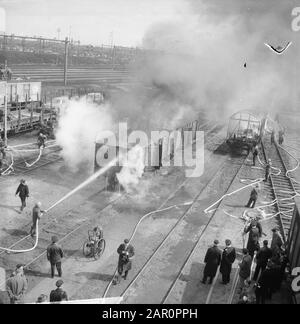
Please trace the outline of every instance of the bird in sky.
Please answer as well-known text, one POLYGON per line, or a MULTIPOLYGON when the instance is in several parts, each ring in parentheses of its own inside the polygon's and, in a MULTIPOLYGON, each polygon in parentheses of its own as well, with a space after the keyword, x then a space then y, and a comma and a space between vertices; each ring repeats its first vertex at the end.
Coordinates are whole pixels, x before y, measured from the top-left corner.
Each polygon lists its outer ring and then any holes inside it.
POLYGON ((264 45, 265 45, 278 55, 279 55, 283 54, 292 43, 293 42, 288 42, 285 47, 279 46, 276 47, 276 48, 273 46, 267 43, 264 43, 264 45))

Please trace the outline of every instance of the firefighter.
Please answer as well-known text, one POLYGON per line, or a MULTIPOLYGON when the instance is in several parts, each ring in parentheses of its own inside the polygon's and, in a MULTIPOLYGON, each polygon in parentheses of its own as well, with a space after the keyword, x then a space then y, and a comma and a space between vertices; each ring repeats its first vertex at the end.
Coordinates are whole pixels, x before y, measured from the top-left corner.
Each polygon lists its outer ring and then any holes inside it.
POLYGON ((259 188, 258 183, 252 190, 250 194, 250 197, 248 202, 246 206, 244 207, 250 208, 254 208, 258 197, 258 192, 259 188))
POLYGON ((256 164, 256 161, 259 153, 258 146, 259 145, 255 145, 255 147, 253 149, 253 154, 252 152, 253 156, 253 166, 257 165, 256 164))
POLYGON ((37 202, 33 208, 32 213, 32 224, 30 232, 31 237, 34 238, 36 234, 36 229, 37 221, 40 220, 40 219, 45 211, 42 211, 41 208, 41 202, 37 202))
POLYGON ((16 195, 18 195, 18 193, 21 200, 21 204, 20 211, 22 212, 23 210, 26 206, 26 200, 29 196, 29 190, 25 180, 23 178, 20 182, 20 185, 19 185, 15 194, 16 195))
POLYGON ((279 145, 282 145, 284 141, 284 132, 285 131, 281 130, 279 132, 279 145))
POLYGON ((275 131, 273 130, 271 134, 271 144, 274 144, 275 142, 275 131))
POLYGON ((47 136, 42 132, 41 131, 38 137, 38 146, 40 150, 42 148, 40 147, 45 148, 45 142, 47 138, 47 136))
POLYGON ((271 159, 268 159, 267 165, 266 166, 265 177, 264 182, 267 182, 269 180, 271 173, 272 162, 271 159))

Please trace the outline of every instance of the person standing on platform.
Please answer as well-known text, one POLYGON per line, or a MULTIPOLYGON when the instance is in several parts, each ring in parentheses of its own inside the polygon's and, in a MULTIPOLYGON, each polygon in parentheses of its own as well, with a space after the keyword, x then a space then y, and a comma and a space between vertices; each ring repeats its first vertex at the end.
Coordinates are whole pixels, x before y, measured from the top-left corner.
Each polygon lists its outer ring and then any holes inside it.
POLYGON ((248 250, 244 248, 242 252, 243 254, 242 260, 239 264, 239 286, 238 290, 240 294, 245 285, 245 281, 249 278, 251 274, 251 270, 252 258, 249 254, 248 250))
POLYGON ((10 298, 11 302, 11 304, 21 304, 23 301, 24 295, 28 287, 28 283, 27 279, 24 274, 24 265, 19 263, 16 267, 16 269, 11 277, 7 280, 6 285, 6 289, 10 298))
POLYGON ((219 265, 220 265, 221 259, 221 251, 218 247, 219 241, 215 239, 213 247, 211 247, 207 250, 204 261, 206 264, 204 269, 204 273, 202 283, 205 284, 207 280, 208 277, 209 279, 209 284, 212 284, 213 280, 215 276, 219 265))
POLYGON ((232 268, 232 264, 233 264, 236 258, 236 254, 235 247, 234 249, 231 245, 231 242, 228 238, 225 242, 226 247, 223 251, 222 256, 220 268, 220 271, 222 275, 222 283, 226 285, 227 284, 230 282, 230 276, 232 268))
POLYGON ((68 301, 68 296, 66 292, 61 288, 64 283, 61 279, 56 282, 56 289, 51 291, 50 296, 50 302, 55 302, 68 301))
POLYGON ((58 240, 59 239, 55 236, 53 236, 52 239, 52 243, 48 246, 47 251, 47 258, 50 263, 51 267, 51 277, 54 278, 55 272, 55 267, 56 267, 58 274, 59 278, 60 277, 62 276, 62 272, 61 261, 64 256, 64 254, 62 248, 57 244, 58 240))
POLYGON ((256 257, 256 266, 254 275, 253 280, 255 280, 256 281, 260 273, 262 273, 266 268, 267 264, 269 260, 272 256, 272 251, 268 246, 268 242, 269 241, 265 240, 263 242, 263 247, 257 252, 256 257))

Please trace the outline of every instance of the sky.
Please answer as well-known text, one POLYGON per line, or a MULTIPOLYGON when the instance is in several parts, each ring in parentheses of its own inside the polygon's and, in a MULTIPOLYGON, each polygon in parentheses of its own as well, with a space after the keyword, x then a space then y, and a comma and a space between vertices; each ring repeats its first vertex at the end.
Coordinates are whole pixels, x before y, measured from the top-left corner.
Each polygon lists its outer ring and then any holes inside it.
POLYGON ((78 40, 85 44, 91 44, 95 45, 106 44, 110 45, 112 42, 117 45, 126 46, 137 46, 141 45, 144 33, 150 26, 158 22, 172 20, 180 13, 177 4, 182 1, 174 0, 68 0, 0 0, 0 6, 6 10, 6 32, 18 35, 58 37, 58 27, 61 31, 60 38, 64 38, 71 33, 71 38, 78 40))
POLYGON ((0 0, 0 6, 6 10, 6 32, 20 35, 54 37, 58 36, 57 30, 60 29, 60 39, 68 36, 83 43, 96 45, 113 43, 117 45, 130 46, 140 46, 143 42, 145 34, 154 26, 163 23, 181 21, 191 22, 191 13, 201 13, 202 18, 203 11, 211 22, 215 20, 216 25, 230 18, 237 20, 242 18, 245 22, 245 28, 253 29, 256 33, 255 28, 261 28, 261 32, 270 36, 271 40, 278 41, 286 37, 286 30, 290 30, 292 8, 300 4, 298 0, 184 0, 49 0, 0 0), (259 25, 255 26, 255 20, 259 20, 259 25), (281 32, 284 25, 285 32, 281 32), (266 24, 261 23, 265 20, 266 24))

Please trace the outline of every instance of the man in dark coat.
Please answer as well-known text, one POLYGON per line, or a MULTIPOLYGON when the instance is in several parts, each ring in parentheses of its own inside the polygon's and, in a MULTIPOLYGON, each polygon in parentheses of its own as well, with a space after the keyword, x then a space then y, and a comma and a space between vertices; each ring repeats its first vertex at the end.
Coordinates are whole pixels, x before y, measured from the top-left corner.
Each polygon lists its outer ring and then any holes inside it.
POLYGON ((252 258, 249 254, 248 250, 244 248, 242 251, 243 252, 243 256, 242 260, 239 264, 239 286, 238 290, 240 294, 245 285, 245 281, 250 277, 251 273, 252 258))
POLYGON ((268 159, 268 161, 266 165, 265 176, 264 182, 267 182, 269 180, 271 173, 272 162, 271 159, 268 159))
POLYGON ((249 236, 247 246, 247 248, 251 257, 253 258, 254 256, 254 252, 259 250, 260 249, 259 240, 261 238, 262 234, 262 227, 258 220, 252 220, 249 226, 245 227, 244 232, 245 234, 249 232, 249 236))
POLYGON ((219 265, 220 265, 221 259, 221 252, 219 248, 218 247, 219 241, 215 239, 213 247, 210 247, 207 251, 204 261, 206 264, 204 270, 204 274, 202 282, 204 284, 206 283, 208 276, 209 278, 209 284, 212 284, 213 280, 215 276, 219 265))
POLYGON ((119 253, 118 268, 118 276, 117 280, 118 284, 120 282, 120 278, 124 271, 124 275, 123 277, 126 281, 129 270, 132 268, 132 260, 135 254, 133 246, 129 244, 129 240, 125 239, 123 244, 121 244, 117 250, 118 255, 119 253))
POLYGON ((282 246, 284 242, 282 237, 278 229, 277 228, 273 228, 272 230, 273 234, 272 233, 271 249, 273 252, 273 254, 277 254, 278 246, 280 247, 282 246))
POLYGON ((257 252, 256 257, 256 266, 254 275, 252 279, 256 281, 260 272, 263 272, 266 268, 268 261, 272 256, 272 251, 268 246, 268 242, 269 241, 265 240, 263 242, 263 247, 257 252))
POLYGON ((62 275, 61 260, 63 257, 64 256, 63 251, 60 246, 57 245, 58 239, 56 236, 53 236, 52 239, 52 243, 48 246, 47 251, 47 258, 50 263, 51 267, 51 277, 54 278, 55 271, 55 267, 56 267, 58 274, 59 277, 63 276, 62 275))
POLYGON ((50 296, 50 302, 56 302, 67 301, 68 299, 67 293, 60 287, 65 283, 61 279, 56 282, 57 289, 51 291, 50 296))
POLYGON ((256 184, 255 188, 253 188, 250 194, 250 197, 248 202, 246 206, 244 207, 250 208, 254 208, 258 197, 258 192, 259 186, 257 185, 256 184))
POLYGON ((270 261, 269 261, 266 268, 262 273, 259 279, 258 284, 258 288, 256 292, 257 303, 260 304, 265 304, 265 300, 267 299, 271 299, 272 298, 272 294, 274 290, 274 283, 276 280, 276 269, 274 269, 274 264, 270 261))
POLYGON ((220 267, 220 271, 222 275, 222 283, 224 284, 228 284, 230 281, 230 276, 232 268, 232 264, 233 264, 236 258, 236 254, 235 247, 234 249, 231 245, 231 241, 227 239, 225 242, 226 246, 227 247, 223 250, 221 263, 220 267))
POLYGON ((30 197, 29 196, 29 190, 27 184, 26 186, 26 182, 23 178, 20 182, 20 185, 19 185, 15 194, 16 195, 18 195, 18 193, 21 200, 21 204, 20 211, 22 212, 23 210, 26 206, 26 198, 30 197))
POLYGON ((252 152, 253 156, 253 166, 257 165, 256 164, 256 161, 259 153, 258 146, 259 145, 255 145, 255 146, 253 150, 253 154, 252 152))

